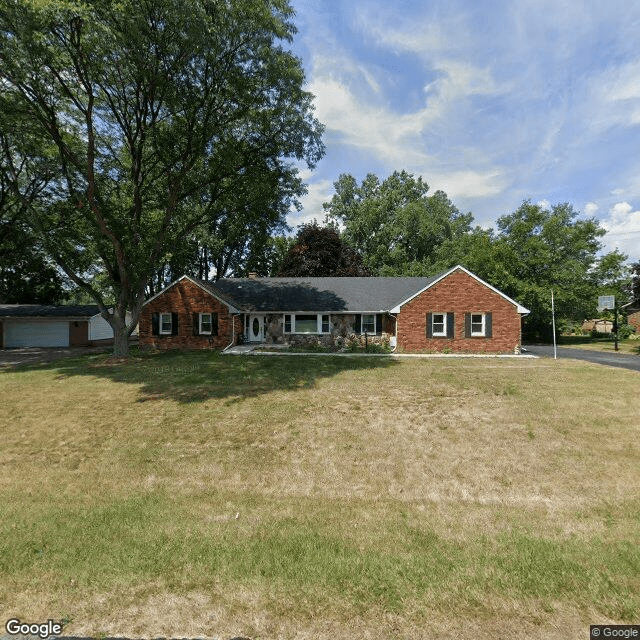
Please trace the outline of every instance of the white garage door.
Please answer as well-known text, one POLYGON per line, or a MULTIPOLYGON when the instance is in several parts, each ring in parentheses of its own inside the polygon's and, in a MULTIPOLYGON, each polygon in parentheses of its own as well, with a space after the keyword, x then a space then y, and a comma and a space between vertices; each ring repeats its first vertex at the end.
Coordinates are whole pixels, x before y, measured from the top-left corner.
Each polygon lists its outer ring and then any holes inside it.
POLYGON ((69 321, 29 321, 17 322, 5 321, 4 326, 4 348, 19 347, 69 347, 69 321))

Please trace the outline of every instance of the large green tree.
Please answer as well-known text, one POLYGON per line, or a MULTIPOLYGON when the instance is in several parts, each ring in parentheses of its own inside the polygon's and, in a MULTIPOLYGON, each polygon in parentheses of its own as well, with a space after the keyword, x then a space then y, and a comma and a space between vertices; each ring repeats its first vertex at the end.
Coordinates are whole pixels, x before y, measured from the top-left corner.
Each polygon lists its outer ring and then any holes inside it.
POLYGON ((321 227, 315 222, 301 226, 296 236, 295 242, 284 257, 278 275, 290 277, 325 277, 329 276, 340 277, 346 277, 367 276, 371 275, 364 265, 361 255, 351 247, 342 241, 337 230, 332 227, 321 227))
POLYGON ((312 96, 303 90, 304 77, 300 61, 285 48, 295 32, 288 0, 59 0, 2 0, 0 7, 0 128, 10 138, 0 168, 24 210, 24 218, 46 254, 62 268, 69 278, 95 300, 115 331, 115 355, 126 356, 129 336, 138 319, 147 282, 154 268, 195 233, 215 230, 225 225, 250 227, 262 214, 259 202, 282 214, 304 190, 293 160, 313 166, 325 151, 321 141, 322 127, 313 116, 312 96), (101 291, 91 285, 97 271, 105 273, 114 303, 112 313, 101 291), (35 146, 25 146, 7 130, 13 120, 28 128, 35 146), (35 195, 27 190, 34 180, 43 185, 35 195), (17 179, 11 166, 31 169, 17 179), (125 312, 131 311, 132 322, 126 325, 125 312))
POLYGON ((432 195, 428 195, 429 186, 422 180, 404 171, 397 171, 381 182, 377 176, 369 173, 360 185, 352 175, 344 174, 334 183, 335 193, 330 202, 323 205, 328 220, 342 228, 344 240, 362 255, 366 266, 376 275, 420 275, 431 274, 447 268, 459 261, 459 251, 463 237, 471 230, 472 215, 460 213, 443 191, 437 191, 432 195))
POLYGON ((631 274, 631 282, 628 287, 627 291, 632 301, 636 302, 640 302, 640 261, 639 261, 632 264, 630 268, 631 274))
POLYGON ((5 97, 0 98, 6 105, 3 125, 0 129, 0 158, 7 158, 0 171, 0 303, 24 303, 55 304, 60 302, 66 297, 60 273, 43 253, 37 239, 26 224, 25 217, 33 203, 45 196, 47 187, 54 175, 53 168, 39 147, 31 126, 17 118, 15 112, 17 105, 5 97), (11 153, 19 147, 21 153, 11 153))
POLYGON ((531 310, 531 314, 526 317, 524 327, 530 337, 548 337, 551 326, 551 292, 554 292, 556 314, 558 318, 581 320, 594 314, 597 303, 597 296, 608 277, 618 272, 626 257, 618 252, 597 256, 602 247, 600 240, 606 233, 595 218, 581 219, 570 204, 564 203, 547 207, 526 200, 516 211, 497 219, 498 231, 487 253, 489 257, 485 266, 476 263, 478 274, 531 310))
POLYGON ((632 268, 627 264, 628 256, 617 249, 599 257, 591 273, 592 277, 595 281, 598 288, 598 295, 614 295, 618 306, 622 305, 630 301, 630 291, 632 284, 632 268))
POLYGON ((59 304, 69 297, 60 274, 37 247, 34 238, 20 221, 9 218, 4 220, 0 214, 0 304, 59 304))

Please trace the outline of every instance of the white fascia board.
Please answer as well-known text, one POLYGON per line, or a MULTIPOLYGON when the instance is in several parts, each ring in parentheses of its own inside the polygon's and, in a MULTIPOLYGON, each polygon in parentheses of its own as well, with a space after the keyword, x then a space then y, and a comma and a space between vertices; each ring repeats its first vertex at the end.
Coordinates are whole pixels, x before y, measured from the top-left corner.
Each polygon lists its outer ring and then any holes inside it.
POLYGON ((388 313, 388 310, 376 310, 353 311, 352 310, 346 311, 292 311, 273 310, 269 311, 241 311, 244 313, 254 315, 267 315, 298 314, 315 315, 313 314, 331 315, 364 314, 375 314, 388 313))
POLYGON ((161 291, 153 296, 148 300, 144 302, 142 306, 145 306, 152 301, 161 295, 162 295, 172 287, 182 280, 187 279, 206 293, 228 307, 230 313, 241 313, 241 311, 237 309, 224 300, 214 294, 192 278, 187 275, 184 275, 171 283, 161 291))
POLYGON ((521 305, 494 287, 477 276, 461 265, 457 265, 442 275, 431 283, 390 310, 391 313, 400 313, 401 307, 403 306, 427 290, 450 275, 457 270, 461 270, 473 278, 477 281, 496 293, 516 307, 518 313, 522 315, 530 314, 530 310, 521 305))

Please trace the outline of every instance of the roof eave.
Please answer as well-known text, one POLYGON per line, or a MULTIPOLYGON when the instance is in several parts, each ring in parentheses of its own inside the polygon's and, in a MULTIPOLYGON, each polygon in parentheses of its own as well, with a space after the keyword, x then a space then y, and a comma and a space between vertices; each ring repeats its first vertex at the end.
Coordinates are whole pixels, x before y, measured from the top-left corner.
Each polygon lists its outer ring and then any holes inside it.
POLYGON ((202 285, 201 283, 187 275, 183 275, 171 283, 161 291, 156 294, 144 302, 142 306, 145 306, 158 297, 162 295, 179 282, 185 279, 197 286, 202 290, 219 301, 229 308, 230 313, 241 313, 242 311, 231 304, 202 285))
POLYGON ((4 320, 19 319, 42 320, 51 320, 51 319, 67 321, 86 321, 93 317, 88 315, 49 315, 44 316, 28 315, 0 315, 0 319, 4 320))
POLYGON ((490 289, 500 296, 505 299, 516 307, 518 313, 522 315, 526 315, 530 313, 530 311, 508 296, 496 288, 480 278, 461 265, 457 265, 448 271, 435 278, 432 282, 422 289, 394 307, 391 311, 393 313, 400 313, 400 308, 448 276, 456 270, 461 270, 471 277, 490 289))

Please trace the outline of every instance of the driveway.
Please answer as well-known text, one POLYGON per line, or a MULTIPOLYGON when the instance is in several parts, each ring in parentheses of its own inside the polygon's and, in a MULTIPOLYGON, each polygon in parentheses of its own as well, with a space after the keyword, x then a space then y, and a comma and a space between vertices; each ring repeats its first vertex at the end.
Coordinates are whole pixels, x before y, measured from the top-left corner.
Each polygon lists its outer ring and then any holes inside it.
MULTIPOLYGON (((636 355, 628 354, 562 347, 557 347, 557 358, 568 358, 588 361, 598 364, 629 369, 640 372, 640 356, 636 355)), ((552 345, 522 345, 527 354, 528 353, 542 357, 554 357, 554 350, 552 345)))
POLYGON ((110 351, 112 346, 83 347, 55 348, 29 347, 5 349, 0 349, 0 367, 8 367, 23 364, 45 363, 67 357, 110 351))

